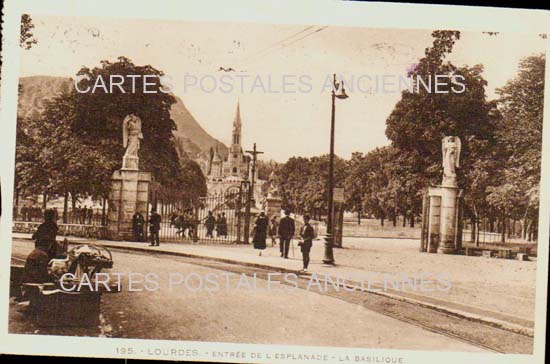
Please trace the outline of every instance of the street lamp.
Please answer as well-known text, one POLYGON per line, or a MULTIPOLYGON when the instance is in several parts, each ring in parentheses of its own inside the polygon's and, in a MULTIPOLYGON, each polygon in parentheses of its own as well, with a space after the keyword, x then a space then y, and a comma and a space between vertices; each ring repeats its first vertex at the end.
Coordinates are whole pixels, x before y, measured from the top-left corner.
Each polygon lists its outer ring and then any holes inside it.
POLYGON ((340 83, 336 81, 336 74, 333 74, 333 89, 331 93, 332 104, 331 115, 330 149, 329 160, 328 191, 328 203, 327 226, 327 230, 325 238, 325 252, 323 260, 323 263, 333 265, 335 264, 333 252, 333 213, 334 197, 333 193, 334 185, 333 177, 334 171, 334 144, 335 122, 335 99, 346 99, 348 96, 345 91, 343 79, 340 83))

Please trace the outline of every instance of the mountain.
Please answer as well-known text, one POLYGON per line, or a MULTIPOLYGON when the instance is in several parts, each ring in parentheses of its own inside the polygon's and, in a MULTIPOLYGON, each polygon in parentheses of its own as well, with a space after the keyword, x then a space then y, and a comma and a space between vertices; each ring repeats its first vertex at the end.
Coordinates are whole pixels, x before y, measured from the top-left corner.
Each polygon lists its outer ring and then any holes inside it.
MULTIPOLYGON (((198 157, 202 153, 208 154, 211 147, 218 146, 220 154, 227 155, 228 149, 224 144, 207 133, 196 120, 179 97, 176 97, 177 102, 171 106, 171 116, 175 123, 177 128, 173 133, 176 141, 176 147, 180 156, 186 155, 194 159, 198 157)), ((43 102, 45 99, 54 97, 63 91, 72 87, 72 79, 63 77, 43 76, 20 77, 20 84, 22 88, 18 103, 18 116, 24 118, 38 115, 44 109, 43 102)))
POLYGON ((190 157, 194 158, 198 157, 201 152, 207 155, 211 147, 215 148, 217 146, 220 153, 224 156, 228 154, 228 149, 224 144, 207 133, 200 125, 186 107, 182 100, 178 97, 176 97, 177 102, 171 106, 171 116, 177 125, 177 129, 174 133, 177 142, 190 157))
POLYGON ((20 86, 22 87, 22 91, 19 95, 18 104, 18 117, 27 118, 41 113, 44 108, 43 101, 46 99, 54 97, 62 92, 63 90, 67 90, 72 87, 72 82, 70 78, 46 76, 33 76, 29 77, 24 77, 20 78, 20 86))

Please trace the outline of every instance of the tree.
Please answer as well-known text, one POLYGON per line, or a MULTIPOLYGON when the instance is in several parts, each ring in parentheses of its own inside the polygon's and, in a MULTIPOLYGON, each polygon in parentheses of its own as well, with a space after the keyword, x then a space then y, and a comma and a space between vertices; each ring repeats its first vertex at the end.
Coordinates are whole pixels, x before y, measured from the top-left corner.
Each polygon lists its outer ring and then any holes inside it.
POLYGON ((524 237, 529 232, 533 235, 533 228, 538 220, 539 191, 541 163, 544 92, 545 57, 543 53, 523 59, 520 63, 518 75, 497 91, 500 97, 498 101, 499 109, 502 115, 497 128, 497 135, 499 150, 504 167, 500 172, 497 179, 489 189, 488 199, 490 206, 498 212, 502 219, 509 218, 521 221, 524 237))
POLYGON ((124 151, 122 140, 122 121, 125 116, 132 113, 138 115, 142 120, 142 130, 144 137, 140 152, 140 169, 152 172, 156 180, 162 185, 170 185, 181 176, 179 160, 175 146, 173 132, 177 128, 170 116, 170 108, 176 101, 172 95, 162 92, 159 78, 149 78, 147 89, 150 93, 146 93, 143 88, 144 76, 163 76, 164 73, 149 65, 143 66, 137 66, 125 57, 119 57, 117 62, 102 61, 101 66, 91 69, 83 67, 76 75, 84 77, 78 84, 78 89, 83 90, 93 86, 99 77, 103 80, 109 80, 111 76, 121 76, 125 79, 122 88, 128 92, 123 92, 117 87, 107 91, 102 88, 96 88, 94 92, 79 93, 74 89, 73 93, 77 107, 75 121, 72 126, 73 130, 86 144, 93 145, 102 142, 103 152, 113 161, 117 161, 120 167, 124 151), (127 75, 138 75, 132 87, 132 79, 127 75))
MULTIPOLYGON (((79 197, 106 198, 110 192, 112 171, 120 168, 124 151, 122 143, 122 120, 125 115, 133 113, 141 117, 144 140, 140 152, 140 169, 152 172, 158 192, 165 202, 178 201, 182 202, 196 200, 206 193, 206 183, 198 165, 183 156, 180 162, 173 140, 174 123, 170 116, 170 107, 175 101, 173 96, 159 92, 150 95, 140 92, 143 88, 136 82, 136 93, 110 93, 100 91, 93 93, 80 93, 73 89, 64 90, 62 94, 45 103, 45 109, 39 118, 18 123, 18 139, 16 159, 16 188, 31 188, 34 193, 45 192, 59 194, 65 196, 65 205, 70 194, 74 205, 79 197)), ((88 75, 89 80, 82 80, 78 87, 83 90, 88 82, 94 82, 94 76, 102 75, 107 81, 110 74, 153 74, 159 76, 163 73, 150 66, 137 67, 128 59, 122 57, 115 63, 104 61, 101 67, 91 70, 84 68, 79 73, 88 75)), ((148 86, 149 90, 160 89, 160 82, 148 86)))
MULTIPOLYGON (((285 163, 279 166, 276 171, 277 176, 277 180, 282 182, 279 187, 284 206, 295 211, 302 212, 308 212, 318 218, 327 213, 328 197, 328 187, 327 189, 329 157, 326 155, 310 158, 298 157, 292 157, 285 163)), ((334 161, 334 186, 344 186, 345 172, 345 161, 337 156, 334 161)))
POLYGON ((32 30, 34 28, 34 24, 32 22, 32 18, 27 14, 23 14, 21 18, 20 46, 22 48, 27 50, 31 48, 33 44, 37 44, 37 41, 34 37, 32 30))
POLYGON ((347 210, 357 213, 358 224, 361 224, 361 216, 364 211, 363 206, 365 198, 365 189, 366 185, 365 182, 368 176, 368 170, 365 161, 365 154, 358 152, 354 152, 351 157, 351 158, 347 163, 347 170, 348 172, 345 178, 344 186, 345 190, 345 204, 347 210))
MULTIPOLYGON (((460 77, 465 87, 463 92, 436 93, 427 91, 421 87, 416 92, 404 91, 401 98, 387 120, 386 134, 394 146, 400 150, 398 168, 403 171, 396 174, 405 188, 400 191, 406 196, 405 202, 414 212, 419 211, 421 197, 418 192, 423 188, 440 183, 442 174, 441 159, 441 141, 444 136, 451 135, 459 136, 462 141, 461 166, 458 175, 458 185, 467 190, 467 195, 479 176, 480 168, 486 168, 488 164, 484 156, 489 156, 495 143, 494 131, 498 117, 495 103, 487 101, 485 89, 487 83, 482 76, 483 65, 456 67, 452 63, 444 61, 446 55, 450 53, 456 40, 460 39, 460 33, 455 31, 436 31, 431 34, 434 38, 432 47, 426 49, 425 56, 409 74, 414 79, 421 77, 424 81, 435 75, 446 75, 450 77, 460 77)), ((476 193, 483 195, 486 185, 476 185, 476 193)), ((476 206, 471 206, 467 211, 476 211, 476 206)), ((469 199, 473 203, 477 203, 477 199, 469 199)))

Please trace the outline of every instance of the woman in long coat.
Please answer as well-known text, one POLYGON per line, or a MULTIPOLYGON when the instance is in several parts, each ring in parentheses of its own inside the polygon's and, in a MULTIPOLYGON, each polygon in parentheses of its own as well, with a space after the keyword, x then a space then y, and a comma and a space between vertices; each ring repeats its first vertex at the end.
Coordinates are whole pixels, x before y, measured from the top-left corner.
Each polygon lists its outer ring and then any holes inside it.
POLYGON ((261 212, 255 222, 254 229, 254 234, 253 239, 254 249, 259 249, 259 254, 261 257, 261 252, 266 249, 266 244, 267 232, 269 224, 269 221, 266 216, 264 212, 261 212))

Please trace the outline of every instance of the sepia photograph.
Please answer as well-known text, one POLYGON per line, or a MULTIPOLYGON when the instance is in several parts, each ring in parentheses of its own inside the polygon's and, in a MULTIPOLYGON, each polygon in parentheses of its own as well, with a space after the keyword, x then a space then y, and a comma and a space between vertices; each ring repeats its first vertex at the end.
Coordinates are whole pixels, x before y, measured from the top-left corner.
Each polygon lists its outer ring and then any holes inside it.
POLYGON ((455 27, 392 27, 233 20, 183 19, 83 14, 70 16, 31 11, 17 15, 20 27, 18 43, 16 106, 13 121, 3 113, 2 122, 14 125, 14 149, 8 155, 12 174, 2 175, 5 230, 11 264, 0 274, 10 285, 5 297, 7 336, 23 340, 94 340, 99 356, 179 360, 268 363, 416 363, 413 352, 437 352, 449 358, 456 353, 497 354, 519 360, 532 357, 546 318, 535 313, 546 304, 546 291, 537 289, 547 272, 548 217, 541 192, 546 67, 549 41, 547 33, 507 31, 506 27, 481 31, 455 27), (115 348, 101 351, 101 343, 118 339, 139 339, 143 341, 116 341, 115 348))

